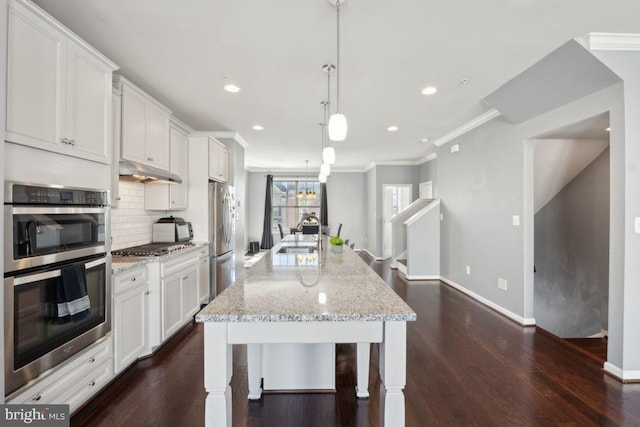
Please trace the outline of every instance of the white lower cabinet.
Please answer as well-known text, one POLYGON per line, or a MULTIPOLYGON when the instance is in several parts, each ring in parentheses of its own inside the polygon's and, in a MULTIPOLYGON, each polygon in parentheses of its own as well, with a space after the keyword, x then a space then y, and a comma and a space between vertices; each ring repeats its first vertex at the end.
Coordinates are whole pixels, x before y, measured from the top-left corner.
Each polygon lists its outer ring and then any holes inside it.
POLYGON ((192 252, 169 261, 161 262, 161 281, 160 286, 162 294, 162 324, 161 339, 164 341, 191 320, 193 316, 199 309, 198 286, 198 264, 199 260, 197 252, 192 252))
POLYGON ((75 357, 65 362, 48 375, 43 375, 41 380, 36 380, 33 385, 8 398, 6 403, 13 404, 69 404, 71 414, 87 401, 113 378, 112 339, 111 335, 108 335, 86 349, 75 357))
POLYGON ((149 300, 149 294, 146 270, 146 265, 114 276, 113 319, 114 349, 114 370, 116 374, 120 372, 142 356, 148 354, 148 320, 147 315, 149 300))
POLYGON ((163 310, 162 337, 163 341, 179 329, 182 324, 181 305, 181 292, 182 276, 181 273, 162 280, 163 302, 163 310))

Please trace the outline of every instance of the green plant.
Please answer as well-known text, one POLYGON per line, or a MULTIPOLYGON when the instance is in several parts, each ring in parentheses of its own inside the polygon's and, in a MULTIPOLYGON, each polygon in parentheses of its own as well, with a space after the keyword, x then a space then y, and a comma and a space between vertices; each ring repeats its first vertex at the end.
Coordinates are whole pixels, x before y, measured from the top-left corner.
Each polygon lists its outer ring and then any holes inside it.
POLYGON ((330 238, 330 244, 336 246, 341 246, 344 244, 344 240, 341 238, 337 236, 334 236, 330 238))

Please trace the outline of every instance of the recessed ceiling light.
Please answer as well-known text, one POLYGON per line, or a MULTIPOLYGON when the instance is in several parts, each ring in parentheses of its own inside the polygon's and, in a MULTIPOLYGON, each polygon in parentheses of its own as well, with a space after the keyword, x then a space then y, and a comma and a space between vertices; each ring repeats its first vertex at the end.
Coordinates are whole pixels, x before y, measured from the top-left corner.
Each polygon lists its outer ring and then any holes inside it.
POLYGON ((391 125, 393 126, 390 126, 386 129, 390 132, 394 132, 398 130, 398 128, 399 127, 391 125))
POLYGON ((610 127, 607 127, 606 130, 608 132, 610 132, 610 127))
POLYGON ((257 131, 265 130, 264 129, 264 127, 258 124, 255 125, 251 128, 257 131))
POLYGON ((224 86, 224 90, 231 93, 236 93, 238 92, 242 89, 234 83, 235 82, 230 81, 228 77, 224 77, 225 82, 224 86))
POLYGON ((422 94, 427 95, 431 95, 436 93, 437 92, 437 88, 432 86, 427 86, 429 87, 425 87, 421 92, 422 94))

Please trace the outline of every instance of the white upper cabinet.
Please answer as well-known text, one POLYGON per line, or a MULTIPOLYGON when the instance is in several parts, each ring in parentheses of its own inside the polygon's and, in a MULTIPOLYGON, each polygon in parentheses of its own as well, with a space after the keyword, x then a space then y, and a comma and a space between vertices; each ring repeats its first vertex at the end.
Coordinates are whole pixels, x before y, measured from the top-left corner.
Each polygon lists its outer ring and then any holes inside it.
POLYGON ((6 140, 12 142, 37 148, 104 163, 111 163, 111 84, 112 72, 118 67, 31 3, 16 0, 10 2, 8 18, 7 101, 6 140))
POLYGON ((133 84, 121 76, 114 76, 114 85, 122 91, 122 118, 121 127, 122 131, 121 154, 123 159, 132 161, 164 170, 170 171, 170 152, 169 129, 171 112, 133 84))
POLYGON ((229 160, 229 156, 228 149, 223 145, 214 139, 210 138, 209 141, 209 178, 217 181, 228 182, 229 160))
POLYGON ((173 117, 169 132, 170 146, 170 172, 182 178, 182 184, 173 184, 151 183, 145 185, 145 209, 150 210, 183 210, 188 208, 188 132, 187 127, 173 117))

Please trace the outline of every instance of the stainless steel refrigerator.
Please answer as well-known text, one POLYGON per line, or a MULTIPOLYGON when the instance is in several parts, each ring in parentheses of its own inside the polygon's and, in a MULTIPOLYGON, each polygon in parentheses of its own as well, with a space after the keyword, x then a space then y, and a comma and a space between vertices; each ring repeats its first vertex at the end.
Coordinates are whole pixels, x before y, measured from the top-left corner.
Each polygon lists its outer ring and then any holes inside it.
POLYGON ((209 229, 211 234, 209 239, 211 259, 210 266, 210 294, 212 299, 219 294, 235 280, 234 248, 235 228, 235 205, 234 188, 224 183, 209 182, 209 204, 210 208, 209 229))

